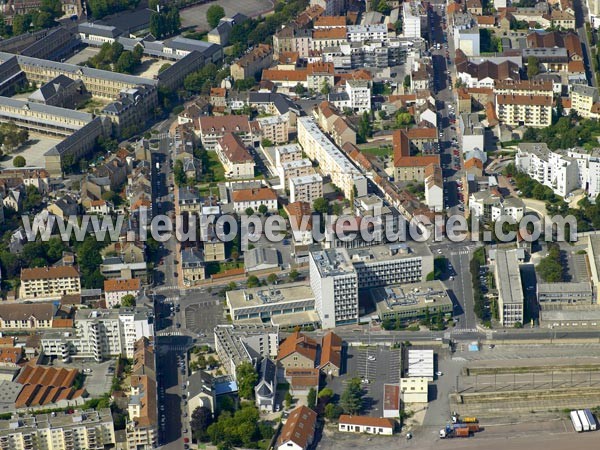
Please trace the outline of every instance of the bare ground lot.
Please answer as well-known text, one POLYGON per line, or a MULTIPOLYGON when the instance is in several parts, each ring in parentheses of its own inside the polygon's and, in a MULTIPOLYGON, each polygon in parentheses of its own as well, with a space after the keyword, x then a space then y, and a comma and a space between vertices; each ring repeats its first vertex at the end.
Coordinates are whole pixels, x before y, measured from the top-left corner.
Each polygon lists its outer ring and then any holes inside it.
POLYGON ((182 28, 195 27, 200 31, 209 31, 210 28, 206 20, 206 12, 211 5, 216 3, 223 7, 227 16, 230 16, 236 13, 240 13, 250 17, 258 16, 262 13, 267 12, 273 8, 273 0, 246 0, 242 1, 232 0, 220 0, 217 2, 212 2, 187 8, 181 11, 182 28))
POLYGON ((4 169, 9 168, 14 168, 13 163, 13 158, 18 155, 23 156, 26 160, 26 167, 37 168, 44 168, 45 164, 44 153, 62 140, 44 135, 30 133, 30 138, 27 143, 14 151, 9 156, 4 156, 0 162, 0 167, 4 169))

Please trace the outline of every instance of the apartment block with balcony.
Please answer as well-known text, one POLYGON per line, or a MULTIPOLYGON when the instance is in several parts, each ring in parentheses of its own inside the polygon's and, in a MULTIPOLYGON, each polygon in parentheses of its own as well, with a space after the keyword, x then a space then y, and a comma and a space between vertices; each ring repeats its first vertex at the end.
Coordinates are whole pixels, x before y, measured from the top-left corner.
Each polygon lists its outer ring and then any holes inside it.
POLYGON ((521 95, 496 95, 496 113, 498 120, 507 125, 512 126, 523 126, 541 128, 552 125, 552 116, 553 100, 552 96, 543 96, 533 95, 529 96, 521 95))
POLYGON ((113 419, 109 407, 98 411, 90 410, 81 411, 76 409, 71 415, 64 412, 33 415, 17 416, 0 421, 0 449, 5 450, 103 450, 110 447, 114 447, 116 443, 113 419))
POLYGON ((298 141, 309 158, 319 163, 319 169, 322 173, 330 176, 333 183, 342 191, 346 198, 358 197, 366 195, 367 191, 367 181, 365 177, 352 163, 347 157, 319 128, 313 118, 307 117, 299 117, 297 121, 298 127, 298 141))
POLYGON ((80 275, 77 269, 71 266, 61 266, 57 267, 46 267, 22 269, 21 274, 21 283, 19 294, 21 299, 46 299, 59 298, 65 295, 81 293, 80 275))
POLYGON ((299 202, 306 202, 312 205, 313 201, 323 196, 323 178, 317 174, 313 174, 290 178, 289 180, 290 190, 290 203, 299 202))

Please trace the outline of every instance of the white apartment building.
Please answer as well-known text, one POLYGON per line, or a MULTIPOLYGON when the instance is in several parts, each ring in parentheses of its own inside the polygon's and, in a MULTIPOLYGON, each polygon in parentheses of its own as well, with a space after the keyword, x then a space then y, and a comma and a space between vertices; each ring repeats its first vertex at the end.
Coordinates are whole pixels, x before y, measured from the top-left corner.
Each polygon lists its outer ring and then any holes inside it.
POLYGON ((293 203, 298 201, 307 202, 312 205, 313 201, 318 198, 323 197, 323 178, 318 174, 311 174, 302 176, 294 177, 289 180, 290 190, 290 201, 293 203))
POLYGON ((523 218, 525 211, 525 205, 521 199, 514 197, 503 198, 487 190, 477 192, 472 194, 469 199, 469 207, 471 214, 480 219, 487 222, 494 222, 503 217, 511 217, 515 222, 519 222, 523 218))
POLYGON ((81 309, 76 312, 74 323, 75 327, 74 333, 49 332, 43 335, 41 341, 43 350, 46 355, 60 357, 64 359, 73 356, 79 358, 93 358, 97 361, 101 361, 105 358, 121 355, 129 358, 133 358, 135 342, 141 338, 154 336, 154 323, 152 311, 144 306, 135 308, 105 309, 81 309))
POLYGON ((424 181, 425 193, 425 202, 430 209, 434 211, 442 211, 444 207, 444 192, 442 172, 440 166, 434 166, 431 169, 426 167, 426 177, 424 181))
POLYGON ((101 450, 116 445, 113 419, 109 407, 98 411, 90 410, 80 411, 76 410, 73 414, 62 413, 42 414, 27 416, 16 416, 10 419, 0 421, 0 449, 5 450, 101 450))
POLYGON ((280 181, 280 185, 285 189, 290 189, 289 179, 293 178, 315 174, 314 167, 313 169, 312 162, 307 158, 306 158, 285 162, 278 167, 279 177, 280 181))
POLYGON ((140 279, 133 278, 131 279, 110 279, 104 281, 104 290, 106 306, 108 308, 113 308, 121 303, 122 298, 127 295, 131 295, 136 299, 140 293, 141 283, 140 279))
POLYGON ((315 308, 320 317, 323 329, 335 328, 342 325, 358 323, 358 280, 357 275, 344 249, 329 249, 309 253, 310 283, 315 299, 315 308))
POLYGON ((462 30, 458 30, 454 35, 455 48, 463 51, 466 56, 480 56, 480 33, 478 27, 473 27, 473 28, 462 30))
POLYGON ((300 117, 297 119, 298 137, 298 141, 309 158, 318 162, 321 173, 329 175, 333 183, 342 190, 346 198, 360 197, 367 194, 367 180, 339 148, 332 143, 329 139, 318 127, 314 119, 310 117, 300 117))
POLYGON ((402 4, 403 26, 403 36, 407 38, 421 38, 421 26, 420 7, 420 3, 412 1, 410 2, 406 2, 402 4))
POLYGON ((590 198, 595 199, 600 193, 600 153, 597 149, 587 153, 584 149, 575 149, 567 150, 567 157, 576 159, 579 173, 579 188, 585 189, 590 198))
POLYGON ((459 125, 462 137, 463 154, 469 151, 478 150, 485 151, 485 133, 483 124, 480 122, 477 114, 462 113, 459 117, 459 125))
POLYGON ((241 179, 254 178, 255 161, 247 149, 244 143, 240 137, 231 133, 226 133, 223 137, 218 139, 215 148, 216 153, 224 169, 225 177, 233 179, 241 179))
POLYGON ((366 80, 347 80, 346 85, 346 92, 349 98, 349 107, 360 113, 371 111, 371 89, 370 82, 366 80))
POLYGON ((24 268, 21 272, 21 284, 18 296, 22 299, 56 299, 60 298, 64 295, 77 294, 81 294, 80 276, 78 271, 75 267, 69 266, 60 266, 56 267, 24 268))
POLYGON ((587 0, 587 4, 589 13, 589 19, 592 26, 597 29, 600 28, 600 0, 587 0))
POLYGON ((516 250, 509 250, 509 251, 497 249, 494 264, 494 269, 495 281, 498 291, 498 306, 500 323, 504 326, 512 327, 518 322, 522 324, 523 320, 524 297, 522 288, 520 270, 516 250))
POLYGON ((324 329, 356 322, 358 315, 358 290, 397 284, 414 283, 424 281, 429 273, 433 271, 433 255, 427 246, 414 244, 411 248, 404 244, 383 245, 360 248, 336 248, 311 252, 309 257, 310 281, 315 299, 315 308, 319 315, 324 329))
POLYGON ((379 41, 388 40, 388 29, 386 24, 370 24, 366 25, 348 25, 346 28, 348 42, 361 42, 374 40, 379 41))
POLYGON ((553 189, 556 194, 564 197, 575 189, 581 187, 578 165, 576 159, 549 150, 546 144, 542 143, 521 143, 515 158, 515 165, 518 170, 525 173, 539 182, 553 189))

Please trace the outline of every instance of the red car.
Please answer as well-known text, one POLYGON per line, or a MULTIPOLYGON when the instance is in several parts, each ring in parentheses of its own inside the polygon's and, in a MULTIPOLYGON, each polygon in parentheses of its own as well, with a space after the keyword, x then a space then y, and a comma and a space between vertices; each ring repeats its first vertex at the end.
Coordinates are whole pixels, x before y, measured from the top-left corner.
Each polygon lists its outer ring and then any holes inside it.
POLYGON ((184 443, 189 443, 189 438, 185 437, 184 439, 184 443))

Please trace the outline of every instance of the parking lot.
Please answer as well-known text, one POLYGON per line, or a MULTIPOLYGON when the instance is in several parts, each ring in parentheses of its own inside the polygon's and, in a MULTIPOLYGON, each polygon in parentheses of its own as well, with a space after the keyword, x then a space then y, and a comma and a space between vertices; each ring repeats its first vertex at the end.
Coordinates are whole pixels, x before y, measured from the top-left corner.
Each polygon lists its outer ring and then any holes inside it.
MULTIPOLYGON (((273 8, 273 0, 246 0, 242 2, 233 0, 221 0, 217 3, 223 7, 227 16, 230 16, 236 13, 240 13, 250 17, 256 16, 273 8)), ((206 19, 206 13, 208 8, 215 3, 213 2, 203 4, 187 8, 181 11, 182 28, 193 27, 197 27, 198 30, 209 31, 210 28, 206 19)))
POLYGON ((185 328, 195 333, 211 334, 215 326, 219 324, 226 323, 226 319, 223 315, 223 307, 220 299, 216 296, 212 296, 208 293, 206 297, 196 299, 188 297, 181 298, 181 305, 188 305, 183 307, 184 321, 185 328))
POLYGON ((91 397, 99 397, 110 391, 116 362, 112 359, 101 363, 89 360, 79 360, 75 359, 70 363, 62 363, 58 358, 53 361, 53 365, 57 367, 63 367, 69 369, 78 369, 85 373, 85 379, 84 386, 91 397))
POLYGON ((363 380, 363 388, 366 393, 364 397, 364 414, 381 418, 383 401, 383 388, 385 383, 398 383, 401 375, 401 350, 378 346, 371 347, 349 347, 347 353, 347 370, 342 375, 327 382, 327 386, 340 396, 343 392, 349 379, 357 377, 363 380))

